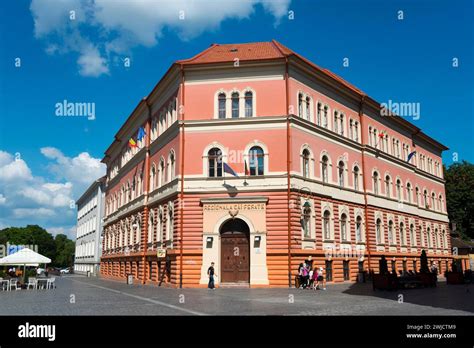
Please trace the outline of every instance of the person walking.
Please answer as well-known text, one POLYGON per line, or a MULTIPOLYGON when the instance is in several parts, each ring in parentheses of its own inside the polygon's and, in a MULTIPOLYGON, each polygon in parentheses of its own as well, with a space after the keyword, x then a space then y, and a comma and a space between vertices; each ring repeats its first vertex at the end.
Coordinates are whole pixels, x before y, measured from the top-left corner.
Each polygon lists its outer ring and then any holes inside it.
POLYGON ((215 290, 214 280, 215 272, 214 266, 214 262, 211 262, 211 266, 208 268, 207 273, 209 278, 208 287, 210 289, 215 290))

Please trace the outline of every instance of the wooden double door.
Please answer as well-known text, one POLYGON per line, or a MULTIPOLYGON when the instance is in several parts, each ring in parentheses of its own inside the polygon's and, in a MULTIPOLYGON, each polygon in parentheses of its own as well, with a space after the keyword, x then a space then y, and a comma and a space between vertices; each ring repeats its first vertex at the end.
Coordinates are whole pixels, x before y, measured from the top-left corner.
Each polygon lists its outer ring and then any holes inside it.
POLYGON ((249 235, 248 226, 241 220, 230 224, 221 230, 221 283, 249 283, 250 279, 250 260, 249 235))

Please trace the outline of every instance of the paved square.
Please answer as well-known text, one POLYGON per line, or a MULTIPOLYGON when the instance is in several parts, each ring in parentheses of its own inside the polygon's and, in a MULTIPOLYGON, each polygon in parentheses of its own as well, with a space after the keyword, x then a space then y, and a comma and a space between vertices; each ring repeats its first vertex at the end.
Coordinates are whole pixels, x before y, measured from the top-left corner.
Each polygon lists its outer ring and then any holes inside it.
POLYGON ((449 285, 441 281, 436 288, 417 289, 398 291, 373 291, 371 284, 342 284, 328 285, 327 291, 318 291, 294 289, 217 289, 213 291, 206 289, 175 289, 152 286, 130 285, 120 282, 74 275, 57 278, 57 288, 53 290, 25 290, 14 292, 0 292, 0 315, 474 315, 474 285, 449 285), (399 295, 403 295, 403 303, 399 303, 399 295))

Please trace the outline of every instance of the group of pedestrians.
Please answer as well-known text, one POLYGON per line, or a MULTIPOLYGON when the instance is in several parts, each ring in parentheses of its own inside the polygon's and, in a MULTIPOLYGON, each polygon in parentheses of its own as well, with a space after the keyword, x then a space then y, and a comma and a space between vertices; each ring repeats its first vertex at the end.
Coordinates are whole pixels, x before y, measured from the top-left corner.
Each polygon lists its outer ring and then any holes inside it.
POLYGON ((326 290, 326 283, 324 273, 324 267, 314 267, 314 269, 312 265, 312 261, 309 257, 309 259, 299 265, 298 270, 298 288, 306 289, 319 290, 326 290))

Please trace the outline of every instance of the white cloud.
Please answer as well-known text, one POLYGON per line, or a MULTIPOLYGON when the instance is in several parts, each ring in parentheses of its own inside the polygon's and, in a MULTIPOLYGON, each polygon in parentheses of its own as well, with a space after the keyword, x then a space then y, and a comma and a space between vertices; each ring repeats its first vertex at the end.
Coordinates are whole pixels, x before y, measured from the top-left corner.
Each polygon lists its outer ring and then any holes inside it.
POLYGON ((95 180, 104 175, 106 168, 104 164, 100 162, 100 159, 91 157, 87 152, 83 152, 73 158, 67 157, 58 149, 51 147, 45 147, 40 150, 42 154, 48 158, 56 161, 57 162, 49 165, 49 169, 59 177, 73 183, 77 183, 88 186, 95 180))
POLYGON ((183 40, 188 40, 196 37, 207 31, 216 30, 226 19, 246 19, 251 17, 259 5, 274 17, 276 24, 287 12, 291 0, 204 0, 200 1, 184 0, 123 0, 119 1, 109 0, 93 0, 89 1, 71 0, 32 0, 30 8, 34 20, 36 37, 48 41, 46 49, 48 54, 71 52, 79 54, 78 63, 80 75, 96 77, 109 73, 108 61, 118 54, 130 53, 131 48, 140 45, 148 47, 155 46, 165 30, 173 31, 183 40), (71 21, 71 11, 75 11, 75 19, 71 21))
POLYGON ((17 182, 21 180, 30 180, 32 177, 30 170, 24 161, 20 158, 15 158, 10 154, 4 151, 0 151, 0 183, 10 182, 15 181, 17 182))
POLYGON ((98 158, 93 158, 86 152, 81 153, 74 157, 65 156, 59 149, 52 147, 45 147, 40 150, 47 162, 46 166, 51 175, 43 176, 33 175, 25 160, 15 160, 13 155, 0 150, 0 206, 0 226, 24 226, 28 224, 37 224, 54 228, 74 225, 76 217, 75 199, 83 193, 92 182, 105 174, 105 167, 98 158))
POLYGON ((108 65, 106 59, 101 57, 98 49, 94 47, 90 47, 92 48, 86 50, 82 52, 77 62, 80 68, 79 73, 84 76, 97 77, 103 74, 108 74, 109 72, 108 65))
POLYGON ((13 211, 14 216, 19 218, 32 217, 50 217, 55 216, 55 212, 53 209, 43 208, 37 208, 33 209, 29 208, 14 208, 13 211))
POLYGON ((59 234, 65 234, 70 239, 75 240, 76 238, 76 226, 61 226, 57 227, 46 227, 45 229, 49 232, 54 236, 58 235, 59 234))

